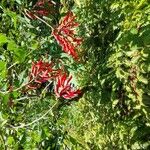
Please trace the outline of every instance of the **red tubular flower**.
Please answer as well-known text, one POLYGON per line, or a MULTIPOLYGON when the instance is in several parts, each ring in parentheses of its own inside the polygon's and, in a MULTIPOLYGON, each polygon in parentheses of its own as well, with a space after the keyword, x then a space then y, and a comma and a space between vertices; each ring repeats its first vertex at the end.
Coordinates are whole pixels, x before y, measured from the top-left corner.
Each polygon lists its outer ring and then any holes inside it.
POLYGON ((36 16, 41 16, 39 17, 45 16, 49 16, 47 15, 51 14, 55 12, 53 6, 57 4, 53 1, 51 0, 38 0, 36 4, 34 5, 32 10, 26 13, 27 15, 30 19, 36 19, 36 16))
POLYGON ((31 88, 33 89, 37 88, 38 84, 44 83, 45 82, 56 77, 57 75, 58 77, 59 71, 60 70, 57 70, 53 69, 53 63, 44 62, 41 60, 39 61, 34 63, 34 62, 32 63, 31 72, 29 76, 29 81, 32 83, 28 85, 30 89, 31 88), (32 81, 33 79, 33 83, 32 81))
POLYGON ((70 82, 72 78, 72 76, 70 76, 67 80, 67 75, 65 74, 60 74, 57 78, 55 88, 54 90, 57 97, 61 97, 67 99, 71 99, 76 97, 82 92, 78 89, 77 91, 73 86, 74 85, 70 83, 70 82))
POLYGON ((79 46, 81 44, 82 40, 81 38, 77 38, 75 34, 75 27, 77 27, 80 25, 76 22, 75 21, 75 17, 72 12, 68 12, 67 14, 61 22, 59 26, 55 29, 53 30, 52 34, 55 38, 58 43, 59 43, 63 50, 65 52, 72 56, 73 58, 77 59, 78 57, 76 51, 75 51, 77 46, 79 46))

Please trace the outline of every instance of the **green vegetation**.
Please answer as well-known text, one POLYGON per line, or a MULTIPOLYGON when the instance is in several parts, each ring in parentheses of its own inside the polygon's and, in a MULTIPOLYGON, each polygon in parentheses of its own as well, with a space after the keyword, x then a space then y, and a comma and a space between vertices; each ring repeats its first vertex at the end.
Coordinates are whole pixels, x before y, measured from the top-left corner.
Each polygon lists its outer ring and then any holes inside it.
POLYGON ((150 0, 59 0, 49 1, 53 4, 41 6, 44 11, 38 12, 35 6, 38 1, 18 0, 2 0, 0 3, 0 149, 9 150, 19 150, 23 149, 28 150, 88 150, 150 150, 150 0), (82 94, 71 99, 60 98, 55 96, 55 79, 41 84, 34 83, 35 89, 29 90, 27 86, 31 80, 29 78, 31 71, 32 62, 36 62, 40 60, 54 62, 56 69, 63 69, 67 74, 71 74, 73 84, 81 90, 82 94), (61 44, 56 40, 52 33, 58 26, 69 11, 74 13, 79 24, 75 29, 77 37, 82 37, 83 41, 76 50, 78 57, 78 61, 71 55, 64 51, 61 44))

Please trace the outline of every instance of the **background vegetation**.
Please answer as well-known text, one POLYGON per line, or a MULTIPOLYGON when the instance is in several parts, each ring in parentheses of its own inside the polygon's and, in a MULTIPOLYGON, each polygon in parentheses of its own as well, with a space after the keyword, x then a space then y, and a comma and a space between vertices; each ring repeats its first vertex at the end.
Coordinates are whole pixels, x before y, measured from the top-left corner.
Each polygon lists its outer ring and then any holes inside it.
POLYGON ((131 150, 146 150, 150 149, 150 0, 144 0, 60 0, 56 0, 54 7, 55 13, 51 13, 47 16, 41 18, 54 27, 58 24, 60 19, 70 10, 75 14, 80 25, 77 31, 79 36, 83 38, 83 43, 78 51, 79 61, 74 61, 72 57, 62 52, 60 47, 51 35, 51 28, 39 19, 31 19, 25 13, 24 9, 31 10, 37 1, 17 0, 2 0, 0 4, 0 149, 16 150, 25 149, 25 150, 36 149, 57 150, 61 149, 86 150, 131 150), (72 74, 74 78, 73 82, 85 91, 82 97, 78 100, 64 103, 59 107, 60 105, 52 92, 53 86, 48 88, 46 92, 42 86, 36 90, 27 92, 25 86, 28 82, 29 71, 31 67, 32 61, 37 61, 41 58, 48 60, 60 60, 67 71, 72 74))

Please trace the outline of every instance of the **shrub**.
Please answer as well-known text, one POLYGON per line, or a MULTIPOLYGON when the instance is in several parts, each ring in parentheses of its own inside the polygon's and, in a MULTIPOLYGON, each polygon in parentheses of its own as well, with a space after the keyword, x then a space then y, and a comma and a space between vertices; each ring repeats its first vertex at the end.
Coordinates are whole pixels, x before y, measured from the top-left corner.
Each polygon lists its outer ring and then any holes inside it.
POLYGON ((149 110, 150 88, 149 83, 150 79, 149 54, 150 41, 149 34, 150 32, 149 27, 150 20, 149 16, 150 10, 149 0, 144 0, 140 1, 136 0, 129 1, 103 0, 69 0, 51 1, 43 0, 33 1, 7 0, 1 2, 0 11, 0 112, 0 149, 7 149, 85 149, 89 150, 114 149, 134 149, 150 149, 150 117, 149 110))

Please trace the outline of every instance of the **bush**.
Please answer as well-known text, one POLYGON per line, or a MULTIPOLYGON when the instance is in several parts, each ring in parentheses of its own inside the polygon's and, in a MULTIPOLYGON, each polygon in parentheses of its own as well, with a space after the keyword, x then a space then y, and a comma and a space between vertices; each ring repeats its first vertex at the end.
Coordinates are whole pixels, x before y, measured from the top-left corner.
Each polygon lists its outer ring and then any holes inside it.
POLYGON ((84 149, 90 150, 113 149, 131 149, 135 150, 150 149, 150 116, 149 112, 150 102, 150 88, 149 84, 150 78, 149 74, 150 70, 149 62, 150 58, 149 52, 150 42, 149 34, 150 32, 149 26, 150 20, 149 16, 150 10, 149 0, 144 0, 140 1, 136 0, 122 1, 110 0, 71 0, 67 1, 63 0, 58 1, 28 1, 13 0, 9 1, 2 1, 0 8, 0 109, 0 146, 1 149, 84 149), (59 75, 63 72, 63 76, 59 75))

